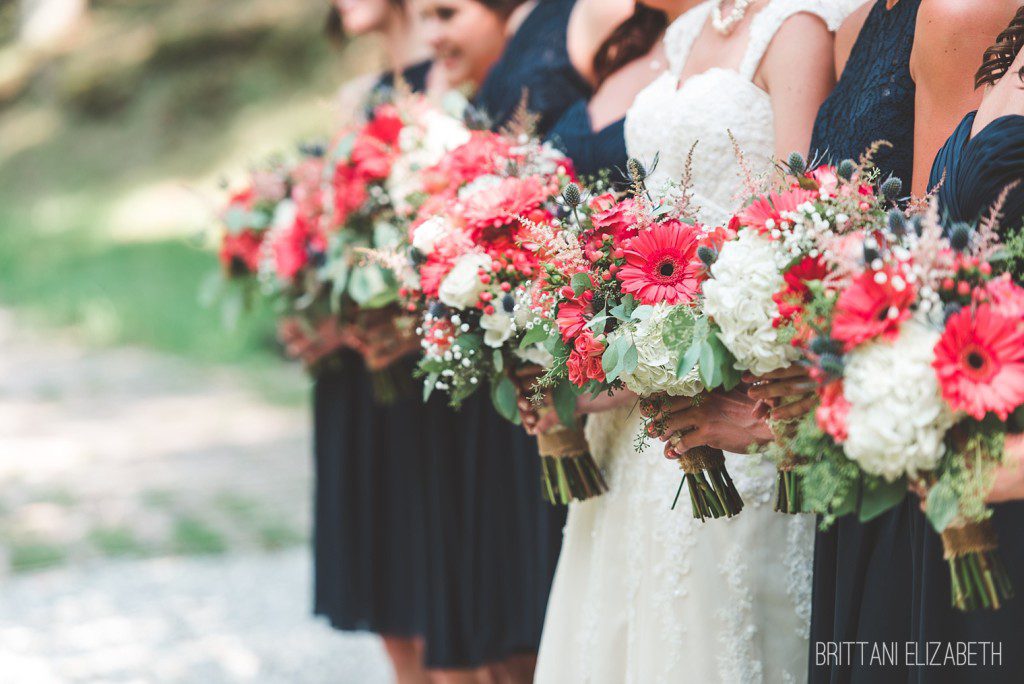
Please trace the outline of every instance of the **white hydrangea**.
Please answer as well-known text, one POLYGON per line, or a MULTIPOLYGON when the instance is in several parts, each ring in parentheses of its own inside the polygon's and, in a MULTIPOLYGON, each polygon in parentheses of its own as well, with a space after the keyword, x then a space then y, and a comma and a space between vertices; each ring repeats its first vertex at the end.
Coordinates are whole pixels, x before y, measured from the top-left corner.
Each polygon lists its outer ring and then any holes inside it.
POLYGON ((402 153, 395 159, 385 185, 394 207, 399 213, 406 214, 412 209, 408 198, 423 191, 422 170, 440 162, 445 154, 470 140, 470 131, 460 120, 430 107, 421 114, 419 120, 413 125, 405 125, 399 133, 399 147, 402 153))
POLYGON ((638 364, 632 372, 622 374, 621 378, 628 388, 635 393, 646 396, 661 392, 674 396, 694 396, 705 390, 696 367, 682 378, 677 377, 676 372, 682 350, 669 350, 663 339, 664 325, 673 307, 665 303, 659 303, 653 307, 651 315, 645 319, 620 327, 611 337, 624 335, 631 336, 632 342, 638 351, 638 364))
POLYGON ((851 405, 847 420, 848 438, 844 445, 847 456, 867 472, 893 481, 903 475, 934 468, 944 453, 943 437, 955 420, 942 397, 932 362, 939 333, 916 322, 908 322, 895 341, 876 341, 859 348, 849 354, 844 375, 844 396, 851 405))
POLYGON ((737 239, 726 242, 711 269, 712 278, 703 284, 704 311, 714 319, 721 329, 720 339, 737 359, 736 368, 762 375, 788 366, 798 358, 798 351, 786 341, 780 339, 773 322, 778 315, 778 307, 771 297, 783 288, 784 281, 775 261, 774 245, 769 239, 749 230, 740 230, 737 239))
POLYGON ((480 269, 490 270, 491 260, 487 255, 478 253, 469 253, 460 257, 446 277, 441 282, 438 295, 440 300, 448 306, 459 309, 466 309, 472 307, 478 302, 480 294, 485 288, 478 273, 480 269))

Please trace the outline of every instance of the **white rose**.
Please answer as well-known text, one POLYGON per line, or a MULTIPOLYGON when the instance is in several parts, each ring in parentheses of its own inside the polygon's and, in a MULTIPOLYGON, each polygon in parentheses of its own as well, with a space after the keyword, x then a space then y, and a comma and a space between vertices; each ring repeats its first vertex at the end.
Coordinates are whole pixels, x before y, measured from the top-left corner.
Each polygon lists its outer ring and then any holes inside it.
POLYGON ((504 343, 512 334, 515 327, 511 316, 499 307, 491 314, 484 314, 480 320, 480 325, 485 332, 484 337, 484 343, 493 348, 500 348, 504 343))
POLYGON ((470 253, 460 257, 453 268, 442 281, 439 288, 439 299, 445 304, 453 308, 462 309, 470 308, 478 302, 480 293, 486 288, 481 281, 478 273, 479 269, 490 269, 491 259, 484 254, 470 253))
POLYGON ((425 255, 429 255, 433 253, 439 243, 443 241, 450 233, 450 224, 443 216, 433 216, 416 227, 413 232, 412 241, 412 246, 425 255))
POLYGON ((799 352, 789 343, 780 339, 773 322, 778 314, 778 306, 771 297, 785 286, 784 280, 776 264, 774 243, 759 234, 745 229, 740 231, 737 239, 726 242, 711 269, 712 278, 703 285, 705 312, 714 319, 721 329, 720 339, 736 358, 736 368, 760 375, 788 366, 799 357, 799 352))
POLYGON ((844 380, 844 396, 851 405, 847 420, 848 437, 844 445, 846 455, 868 473, 881 476, 891 482, 905 474, 914 475, 919 471, 933 469, 944 454, 944 436, 955 420, 943 399, 932 363, 939 333, 916 322, 905 323, 897 340, 872 342, 848 354, 844 380))
POLYGON ((550 352, 538 343, 527 347, 514 350, 514 354, 523 361, 545 368, 549 368, 554 362, 554 358, 550 352))

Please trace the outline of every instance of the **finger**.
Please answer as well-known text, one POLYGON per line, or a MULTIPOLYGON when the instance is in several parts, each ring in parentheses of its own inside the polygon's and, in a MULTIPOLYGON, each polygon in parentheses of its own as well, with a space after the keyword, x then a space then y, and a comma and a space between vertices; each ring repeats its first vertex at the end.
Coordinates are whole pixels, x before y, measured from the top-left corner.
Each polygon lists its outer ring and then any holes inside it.
POLYGON ((808 372, 803 366, 798 365, 794 365, 789 367, 776 370, 759 376, 749 372, 743 374, 742 380, 747 383, 759 383, 807 376, 808 372))
POLYGON ((755 418, 764 419, 769 416, 773 407, 768 403, 760 400, 755 406, 752 413, 755 418))
POLYGON ((665 436, 675 432, 683 433, 688 432, 700 427, 701 423, 705 421, 706 417, 696 409, 689 410, 676 413, 666 419, 664 423, 665 431, 665 436))
POLYGON ((768 417, 774 421, 787 421, 802 417, 814 409, 817 403, 818 399, 816 395, 808 395, 801 399, 777 408, 772 409, 768 417))
POLYGON ((680 432, 678 442, 673 446, 674 451, 679 454, 685 454, 686 451, 697 447, 706 445, 707 439, 704 429, 698 428, 684 434, 680 432))
POLYGON ((781 380, 751 386, 747 391, 747 397, 756 400, 765 400, 782 397, 804 395, 816 389, 816 382, 807 378, 781 380))

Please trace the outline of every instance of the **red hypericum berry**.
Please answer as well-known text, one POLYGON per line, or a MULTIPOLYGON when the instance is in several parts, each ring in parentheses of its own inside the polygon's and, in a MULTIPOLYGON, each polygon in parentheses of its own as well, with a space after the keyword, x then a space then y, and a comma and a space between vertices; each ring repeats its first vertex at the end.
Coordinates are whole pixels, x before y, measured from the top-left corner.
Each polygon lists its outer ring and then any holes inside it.
POLYGON ((502 269, 502 264, 499 260, 494 260, 491 265, 492 271, 498 271, 502 269))
POLYGON ((409 303, 406 308, 410 312, 415 312, 417 308, 416 304, 414 303, 409 303))
POLYGON ((610 274, 615 275, 619 270, 619 266, 615 264, 612 264, 609 268, 609 270, 610 274))
POLYGON ((504 292, 509 292, 511 289, 511 284, 508 282, 502 282, 500 285, 500 289, 504 292))
POLYGON ((596 262, 600 260, 602 256, 600 252, 593 250, 588 250, 586 254, 587 258, 592 262, 596 262))
POLYGON ((971 287, 969 283, 965 281, 962 281, 957 284, 957 291, 959 295, 964 296, 968 295, 971 291, 971 287))
POLYGON ((491 281, 491 276, 488 274, 484 274, 480 276, 480 282, 486 285, 490 283, 491 281))
POLYGON ((952 278, 946 277, 942 282, 942 290, 952 290, 955 284, 952 278))
POLYGON ((613 257, 618 260, 619 259, 624 259, 625 255, 624 251, 621 249, 616 249, 613 253, 613 257))
POLYGON ((609 272, 604 272, 601 276, 603 280, 607 282, 611 280, 613 275, 609 272))
POLYGON ((991 275, 992 271, 991 264, 987 262, 983 262, 979 265, 979 269, 982 274, 986 276, 991 275))
POLYGON ((486 315, 490 315, 494 314, 496 308, 492 305, 487 305, 483 310, 486 315))
POLYGON ((484 291, 480 295, 480 299, 484 302, 490 302, 493 298, 493 293, 484 291))

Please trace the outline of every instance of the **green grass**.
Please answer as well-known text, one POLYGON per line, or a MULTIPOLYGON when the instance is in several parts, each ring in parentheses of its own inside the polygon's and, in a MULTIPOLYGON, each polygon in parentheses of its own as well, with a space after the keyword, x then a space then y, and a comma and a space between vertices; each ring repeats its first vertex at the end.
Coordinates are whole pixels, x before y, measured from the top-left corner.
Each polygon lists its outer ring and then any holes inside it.
POLYGON ((65 563, 67 559, 67 553, 65 549, 56 545, 34 542, 16 542, 8 545, 10 567, 13 572, 20 573, 37 571, 59 566, 65 563))
POLYGON ((124 527, 100 527, 91 529, 88 535, 89 542, 106 557, 135 557, 145 555, 146 550, 130 528, 124 527))
POLYGON ((214 555, 223 554, 227 549, 227 544, 223 536, 216 530, 198 518, 187 516, 181 516, 175 522, 172 535, 172 548, 175 553, 185 555, 214 555))

